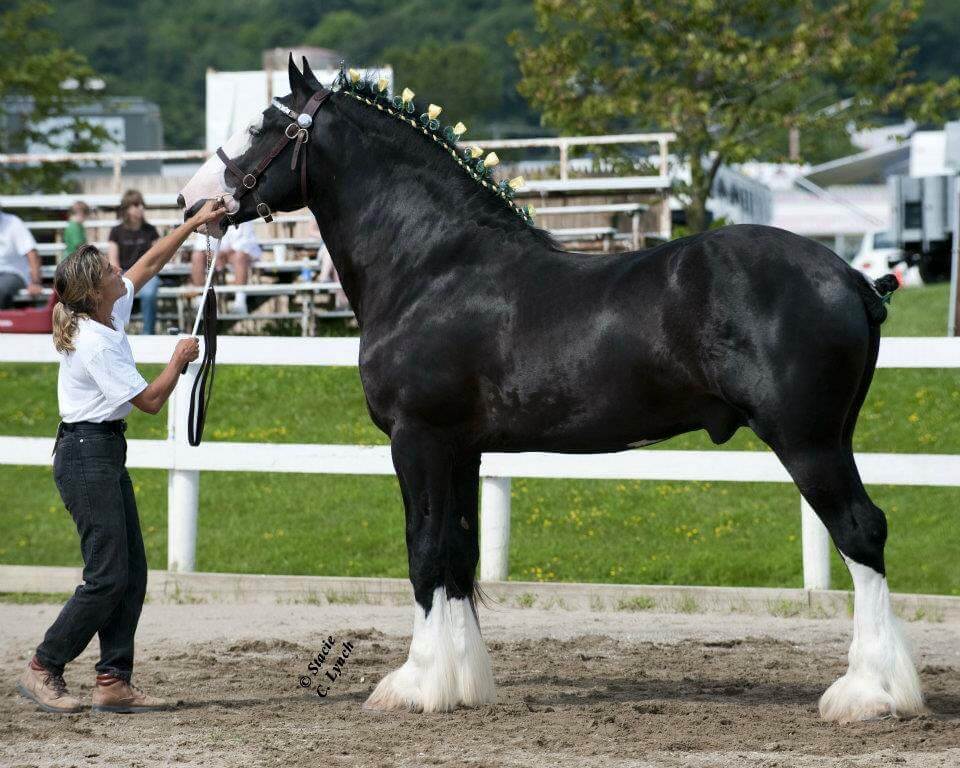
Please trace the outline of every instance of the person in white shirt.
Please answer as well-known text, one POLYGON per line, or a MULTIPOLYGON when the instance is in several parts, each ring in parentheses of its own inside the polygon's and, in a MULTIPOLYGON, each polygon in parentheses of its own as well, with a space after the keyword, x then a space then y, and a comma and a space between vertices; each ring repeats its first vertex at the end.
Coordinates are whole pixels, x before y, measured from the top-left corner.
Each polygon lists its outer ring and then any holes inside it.
POLYGON ((13 299, 21 289, 26 288, 31 295, 37 295, 42 291, 41 261, 36 248, 36 243, 28 228, 18 217, 0 210, 0 309, 9 308, 13 303, 13 299))
MULTIPOLYGON (((213 257, 217 259, 217 269, 223 269, 228 263, 233 268, 236 285, 248 285, 250 263, 259 259, 262 254, 262 250, 255 233, 252 220, 229 227, 220 241, 210 238, 210 246, 213 257)), ((199 233, 193 240, 191 281, 195 286, 201 287, 205 284, 206 266, 206 250, 207 238, 199 233)), ((246 294, 244 291, 237 291, 230 308, 231 312, 247 314, 246 294)))
POLYGON ((125 418, 134 407, 155 415, 173 392, 183 366, 199 356, 197 339, 181 339, 164 371, 149 384, 137 371, 125 330, 135 293, 158 273, 196 227, 224 216, 221 204, 210 200, 199 212, 164 238, 159 239, 125 274, 93 245, 83 245, 57 266, 54 282, 60 301, 53 309, 53 341, 61 356, 58 383, 59 410, 62 418, 55 443, 54 480, 80 535, 84 580, 46 633, 18 683, 18 691, 45 711, 63 713, 80 711, 81 701, 68 693, 63 677, 64 667, 84 650, 95 633, 100 637, 100 658, 92 704, 94 711, 139 712, 170 708, 171 702, 147 695, 131 683, 134 655, 134 638, 146 590, 147 566, 132 482, 126 468, 125 418))

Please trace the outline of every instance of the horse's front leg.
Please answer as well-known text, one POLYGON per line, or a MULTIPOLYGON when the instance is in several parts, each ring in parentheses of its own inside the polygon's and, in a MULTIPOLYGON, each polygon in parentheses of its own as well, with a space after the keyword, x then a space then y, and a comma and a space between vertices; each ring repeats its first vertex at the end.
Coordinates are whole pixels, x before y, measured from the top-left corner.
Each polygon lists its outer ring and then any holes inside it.
POLYGON ((406 535, 410 576, 415 596, 413 637, 407 662, 381 680, 363 707, 380 710, 405 709, 424 712, 451 711, 460 705, 473 706, 495 702, 496 696, 490 660, 480 633, 473 596, 476 567, 479 559, 478 512, 479 455, 461 456, 439 435, 424 428, 396 427, 392 436, 392 456, 401 486, 406 516, 406 535))

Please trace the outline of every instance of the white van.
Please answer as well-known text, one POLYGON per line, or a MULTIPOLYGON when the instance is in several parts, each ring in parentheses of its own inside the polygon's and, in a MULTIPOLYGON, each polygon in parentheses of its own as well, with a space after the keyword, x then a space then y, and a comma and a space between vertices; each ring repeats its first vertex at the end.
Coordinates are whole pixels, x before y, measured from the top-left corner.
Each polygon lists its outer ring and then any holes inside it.
POLYGON ((860 246, 850 265, 860 271, 873 281, 886 274, 891 273, 896 274, 901 286, 923 285, 917 266, 910 266, 903 260, 904 254, 892 239, 889 232, 885 230, 876 230, 865 233, 860 246))

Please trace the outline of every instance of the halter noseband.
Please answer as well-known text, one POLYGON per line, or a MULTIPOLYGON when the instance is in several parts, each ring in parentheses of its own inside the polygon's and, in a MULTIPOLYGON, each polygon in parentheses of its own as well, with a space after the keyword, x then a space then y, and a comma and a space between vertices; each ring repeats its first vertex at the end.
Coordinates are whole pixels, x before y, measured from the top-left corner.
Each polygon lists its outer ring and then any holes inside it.
MULTIPOLYGON (((307 201, 307 172, 306 145, 309 138, 308 129, 312 126, 314 117, 318 109, 331 94, 329 90, 321 88, 309 98, 299 113, 287 107, 274 98, 270 104, 293 120, 285 129, 282 136, 251 172, 245 172, 219 147, 215 153, 238 182, 233 198, 238 201, 248 192, 255 189, 261 175, 275 158, 280 154, 290 141, 296 140, 290 170, 295 171, 302 148, 303 154, 300 177, 301 194, 304 205, 307 201)), ((272 212, 267 204, 254 192, 257 213, 268 223, 272 221, 272 212)))

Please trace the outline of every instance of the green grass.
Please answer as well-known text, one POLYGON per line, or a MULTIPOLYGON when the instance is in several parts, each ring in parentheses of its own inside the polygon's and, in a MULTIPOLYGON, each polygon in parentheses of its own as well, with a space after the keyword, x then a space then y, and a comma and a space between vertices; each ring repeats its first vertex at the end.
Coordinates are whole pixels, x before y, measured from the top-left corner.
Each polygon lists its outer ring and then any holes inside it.
POLYGON ((639 596, 631 598, 619 600, 617 604, 617 610, 624 611, 634 612, 652 610, 656 607, 656 602, 653 598, 645 596, 639 596))
POLYGON ((23 592, 0 592, 0 604, 61 604, 67 601, 72 595, 72 593, 61 593, 57 592, 45 593, 23 592))
MULTIPOLYGON (((510 578, 522 580, 800 587, 799 494, 791 484, 761 484, 537 480, 518 478, 514 480, 510 578)), ((402 506, 395 479, 386 477, 206 472, 202 474, 197 569, 210 571, 406 577, 402 506)), ((220 366, 206 439, 267 442, 386 444, 386 439, 370 422, 355 368, 332 368, 220 366)), ((944 370, 878 370, 860 419, 855 446, 861 451, 960 453, 960 372, 944 370)), ((960 594, 960 560, 956 556, 960 526, 960 489, 871 486, 873 500, 888 513, 890 533, 887 555, 891 586, 897 591, 960 594)), ((49 468, 0 466, 0 563, 80 566, 79 544, 72 523, 57 494, 49 468)), ((0 365, 0 435, 51 436, 57 427, 56 365, 0 365)), ((942 334, 947 295, 944 285, 896 293, 885 335, 942 334)), ((166 561, 166 472, 132 469, 150 567, 163 567, 166 561)), ((665 449, 767 450, 749 430, 742 430, 725 446, 716 449, 703 432, 681 436, 658 446, 665 449)), ((153 417, 136 412, 130 416, 129 438, 164 438, 167 432, 165 414, 153 417)), ((845 568, 834 555, 834 585, 849 587, 845 568)), ((157 374, 157 366, 142 366, 147 377, 157 374)))
POLYGON ((949 283, 940 283, 919 288, 900 289, 894 293, 888 306, 888 318, 881 329, 884 336, 944 336, 947 332, 947 321, 949 301, 949 283))

